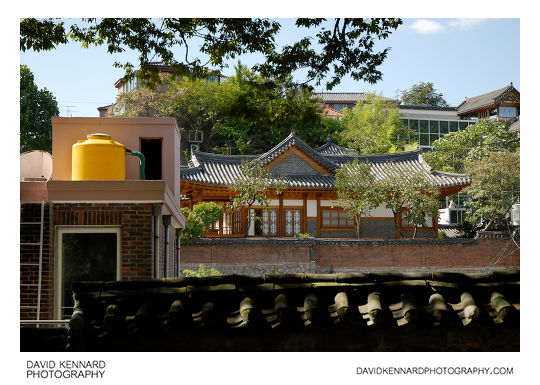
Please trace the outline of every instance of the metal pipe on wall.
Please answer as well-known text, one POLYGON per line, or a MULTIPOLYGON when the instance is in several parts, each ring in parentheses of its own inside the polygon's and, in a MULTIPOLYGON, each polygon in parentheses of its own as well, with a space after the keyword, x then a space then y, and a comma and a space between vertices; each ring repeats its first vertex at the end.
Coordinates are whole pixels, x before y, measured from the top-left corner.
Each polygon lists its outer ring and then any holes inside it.
POLYGON ((167 278, 168 274, 168 266, 169 244, 169 227, 171 224, 171 215, 163 215, 162 217, 164 228, 164 251, 163 255, 164 259, 164 275, 163 273, 164 278, 167 278))
POLYGON ((180 258, 180 252, 181 240, 182 228, 177 228, 176 231, 176 255, 175 259, 176 263, 176 267, 177 277, 180 277, 182 272, 181 273, 180 258))
POLYGON ((159 252, 160 230, 159 232, 160 226, 160 219, 162 211, 162 203, 156 203, 152 204, 153 228, 153 244, 154 274, 154 278, 159 278, 159 252))

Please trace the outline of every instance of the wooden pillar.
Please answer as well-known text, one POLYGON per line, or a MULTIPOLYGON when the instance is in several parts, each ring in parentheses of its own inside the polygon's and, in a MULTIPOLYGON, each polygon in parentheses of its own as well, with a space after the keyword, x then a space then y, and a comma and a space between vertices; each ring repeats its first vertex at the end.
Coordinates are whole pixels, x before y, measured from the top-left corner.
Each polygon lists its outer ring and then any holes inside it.
POLYGON ((303 233, 307 233, 307 193, 304 193, 303 196, 303 202, 302 219, 302 223, 301 232, 303 233))
POLYGON ((246 230, 247 226, 247 208, 244 206, 242 206, 240 210, 241 220, 241 233, 244 234, 246 230))
POLYGON ((283 198, 283 194, 279 194, 279 201, 278 220, 278 236, 283 238, 284 234, 284 217, 283 198))
POLYGON ((402 221, 402 211, 400 211, 397 216, 396 231, 396 238, 400 238, 400 232, 402 221))
POLYGON ((321 234, 320 235, 321 229, 321 214, 320 197, 320 193, 318 193, 317 196, 317 237, 320 238, 321 234))

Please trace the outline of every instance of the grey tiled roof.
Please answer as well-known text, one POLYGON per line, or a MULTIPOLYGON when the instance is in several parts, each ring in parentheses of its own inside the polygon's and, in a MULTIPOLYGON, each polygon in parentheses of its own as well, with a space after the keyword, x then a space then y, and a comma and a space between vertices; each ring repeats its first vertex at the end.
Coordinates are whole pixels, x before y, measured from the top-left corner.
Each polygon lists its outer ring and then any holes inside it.
MULTIPOLYGON (((321 99, 326 102, 352 102, 356 103, 358 101, 366 101, 366 97, 368 94, 363 92, 359 93, 346 92, 342 93, 334 92, 322 92, 320 93, 315 93, 312 95, 316 98, 321 99)), ((388 101, 398 102, 398 100, 389 98, 382 98, 388 101)))
POLYGON ((317 149, 316 151, 324 155, 343 155, 354 154, 356 150, 340 146, 330 141, 329 141, 317 149))
MULTIPOLYGON (((292 146, 297 146, 319 163, 330 170, 337 170, 345 164, 352 162, 356 159, 360 162, 371 162, 371 168, 376 178, 381 179, 388 175, 388 162, 392 163, 397 168, 405 173, 410 172, 420 172, 426 175, 436 187, 460 186, 470 184, 471 180, 467 175, 450 173, 432 170, 422 157, 419 150, 391 154, 369 155, 348 155, 343 153, 346 149, 332 143, 328 143, 317 150, 312 149, 293 132, 287 138, 265 154, 259 155, 221 155, 193 151, 191 159, 187 168, 181 168, 181 180, 214 185, 229 185, 240 175, 240 168, 242 160, 249 161, 257 158, 267 163, 292 146)), ((283 177, 289 181, 289 187, 298 188, 335 188, 334 175, 287 175, 283 177)))
POLYGON ((293 129, 290 134, 281 142, 273 148, 267 152, 259 156, 259 160, 264 164, 266 164, 270 162, 282 153, 291 147, 296 146, 303 151, 320 164, 330 170, 335 170, 335 164, 330 161, 313 149, 297 136, 293 129))
POLYGON ((402 104, 398 106, 399 110, 423 110, 444 111, 451 111, 449 112, 457 111, 457 107, 450 107, 430 106, 426 106, 408 105, 404 105, 402 104))
POLYGON ((520 132, 520 121, 519 116, 517 119, 510 123, 510 124, 508 127, 508 132, 511 133, 515 133, 520 132))
POLYGON ((73 282, 72 292, 82 312, 75 312, 70 321, 68 350, 109 351, 364 351, 405 349, 409 351, 442 350, 519 350, 520 298, 520 271, 481 273, 411 271, 325 274, 239 275, 199 278, 182 278, 103 282, 73 282))
POLYGON ((497 103, 507 95, 513 90, 519 93, 513 86, 511 82, 511 84, 507 86, 502 88, 479 96, 467 98, 457 107, 458 114, 462 114, 486 107, 493 104, 497 103))

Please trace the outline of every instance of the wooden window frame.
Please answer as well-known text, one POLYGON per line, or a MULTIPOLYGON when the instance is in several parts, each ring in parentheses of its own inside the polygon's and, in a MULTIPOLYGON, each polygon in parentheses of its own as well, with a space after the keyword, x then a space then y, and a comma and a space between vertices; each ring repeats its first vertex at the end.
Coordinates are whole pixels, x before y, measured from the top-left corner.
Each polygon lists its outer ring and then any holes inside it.
POLYGON ((305 208, 302 206, 283 206, 282 216, 283 230, 283 236, 285 237, 289 237, 293 238, 295 237, 294 230, 295 221, 294 223, 294 215, 293 218, 292 229, 293 227, 292 235, 288 235, 287 233, 286 224, 286 215, 288 210, 299 210, 300 212, 299 219, 300 229, 299 233, 303 232, 305 227, 304 214, 305 208))
POLYGON ((326 230, 356 230, 354 223, 354 218, 348 218, 346 211, 340 208, 321 207, 320 213, 320 217, 321 229, 326 230), (332 216, 330 213, 330 226, 324 226, 324 212, 338 212, 338 222, 336 227, 332 220, 332 216), (345 220, 345 226, 340 226, 341 220, 345 220), (349 226, 348 220, 353 220, 353 225, 349 226))

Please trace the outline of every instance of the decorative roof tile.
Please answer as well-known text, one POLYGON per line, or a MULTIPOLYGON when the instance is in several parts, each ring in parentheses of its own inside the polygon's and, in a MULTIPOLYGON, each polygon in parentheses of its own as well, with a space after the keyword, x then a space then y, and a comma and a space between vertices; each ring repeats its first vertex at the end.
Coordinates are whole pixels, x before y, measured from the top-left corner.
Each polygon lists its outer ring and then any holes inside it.
POLYGON ((352 351, 395 350, 404 344, 406 350, 519 350, 520 290, 520 271, 435 272, 423 271, 400 272, 367 272, 323 274, 292 274, 245 276, 233 275, 216 277, 104 282, 73 282, 72 289, 78 310, 72 315, 69 331, 69 350, 112 351, 144 351, 148 350, 199 351, 352 351))

